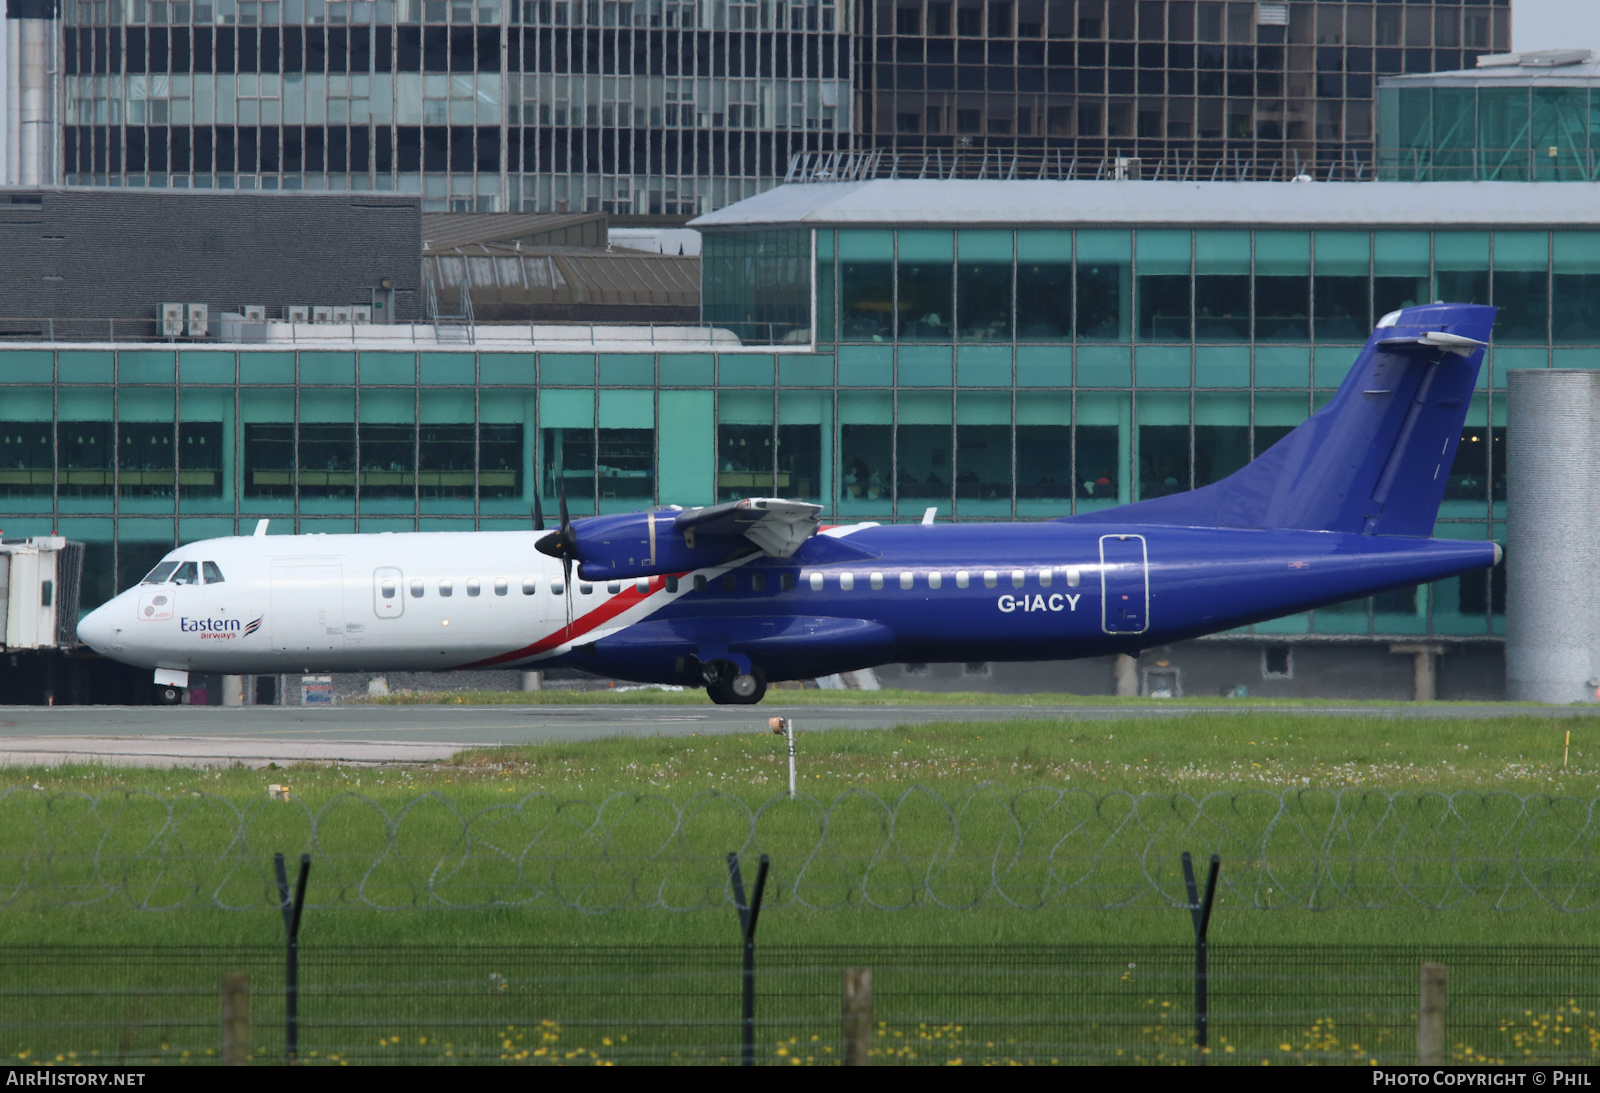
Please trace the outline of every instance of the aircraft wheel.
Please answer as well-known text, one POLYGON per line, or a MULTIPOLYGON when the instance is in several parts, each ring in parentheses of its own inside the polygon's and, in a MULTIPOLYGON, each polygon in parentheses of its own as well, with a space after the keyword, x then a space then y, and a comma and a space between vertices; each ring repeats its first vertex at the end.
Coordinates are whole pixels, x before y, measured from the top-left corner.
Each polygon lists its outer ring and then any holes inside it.
POLYGON ((759 668, 752 667, 752 672, 737 674, 721 680, 708 688, 708 694, 716 704, 725 704, 753 705, 760 702, 768 689, 767 680, 759 668))
POLYGON ((184 689, 173 686, 156 687, 156 694, 158 705, 179 705, 183 703, 185 695, 184 689))

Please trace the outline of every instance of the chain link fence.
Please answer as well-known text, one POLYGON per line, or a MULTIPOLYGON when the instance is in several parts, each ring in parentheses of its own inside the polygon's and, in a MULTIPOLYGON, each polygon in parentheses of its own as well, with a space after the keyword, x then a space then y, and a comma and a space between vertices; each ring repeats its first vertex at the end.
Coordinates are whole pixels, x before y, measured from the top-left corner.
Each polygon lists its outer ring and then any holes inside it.
POLYGON ((0 907, 41 909, 115 902, 150 911, 205 906, 237 910, 278 907, 271 862, 273 852, 310 853, 318 864, 309 907, 360 905, 379 909, 500 907, 546 904, 597 914, 623 909, 701 910, 731 903, 725 855, 770 853, 774 865, 766 903, 812 909, 1187 906, 1178 854, 1219 854, 1225 862, 1221 900, 1262 908, 1548 908, 1575 914, 1600 909, 1600 823, 1594 799, 1489 792, 1413 793, 1357 789, 1140 795, 1045 787, 1012 792, 986 784, 953 797, 919 786, 890 797, 855 788, 828 800, 779 796, 755 802, 712 790, 680 800, 628 792, 589 802, 536 793, 497 804, 470 806, 433 792, 391 806, 354 792, 321 803, 119 792, 95 796, 13 789, 0 793, 0 907))

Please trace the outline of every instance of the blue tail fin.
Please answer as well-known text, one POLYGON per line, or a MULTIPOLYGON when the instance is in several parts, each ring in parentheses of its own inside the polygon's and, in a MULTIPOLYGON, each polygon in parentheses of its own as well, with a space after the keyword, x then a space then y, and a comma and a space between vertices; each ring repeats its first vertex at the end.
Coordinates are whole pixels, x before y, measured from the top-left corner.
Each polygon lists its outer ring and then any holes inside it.
POLYGON ((1069 518, 1073 521, 1315 530, 1424 537, 1431 534, 1497 310, 1489 306, 1432 303, 1384 316, 1333 400, 1247 466, 1224 480, 1192 491, 1069 518))

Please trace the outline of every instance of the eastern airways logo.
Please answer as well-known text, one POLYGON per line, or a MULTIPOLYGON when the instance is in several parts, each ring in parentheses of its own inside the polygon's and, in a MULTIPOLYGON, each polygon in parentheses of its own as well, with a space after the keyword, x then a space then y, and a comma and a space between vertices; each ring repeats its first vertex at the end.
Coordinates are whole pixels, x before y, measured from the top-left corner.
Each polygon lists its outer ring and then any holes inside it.
POLYGON ((200 635, 201 640, 232 640, 237 637, 248 636, 256 632, 260 627, 264 617, 245 623, 237 619, 200 619, 180 617, 180 631, 187 633, 196 633, 200 635))

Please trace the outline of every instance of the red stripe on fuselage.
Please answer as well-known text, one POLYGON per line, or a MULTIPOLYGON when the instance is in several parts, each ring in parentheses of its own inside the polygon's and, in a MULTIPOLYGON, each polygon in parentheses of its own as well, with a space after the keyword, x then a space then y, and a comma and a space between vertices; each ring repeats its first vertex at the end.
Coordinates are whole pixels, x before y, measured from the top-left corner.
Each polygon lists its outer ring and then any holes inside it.
POLYGON ((635 582, 631 582, 627 589, 613 596, 594 610, 542 639, 522 648, 479 661, 459 666, 464 669, 488 667, 518 660, 543 653, 574 641, 644 601, 664 587, 665 575, 649 577, 649 591, 640 593, 635 582))

